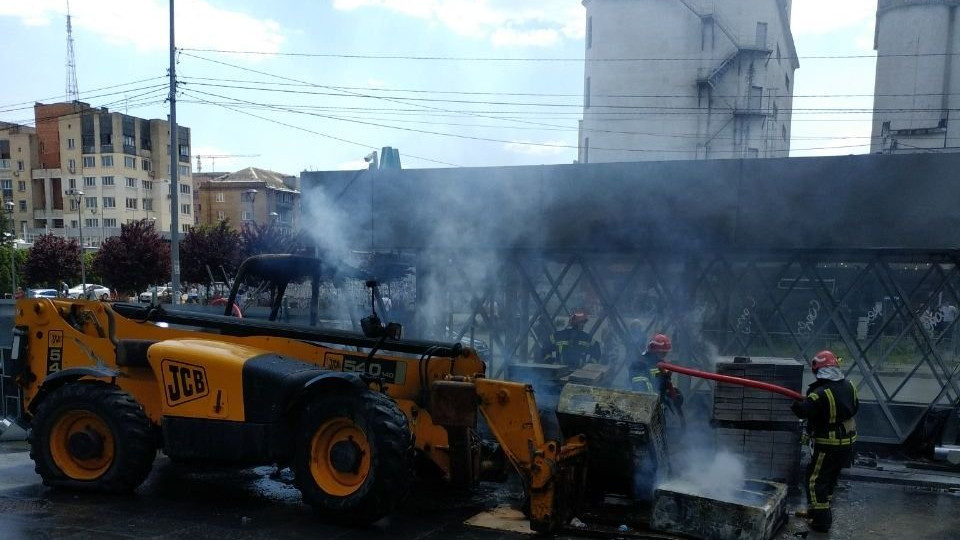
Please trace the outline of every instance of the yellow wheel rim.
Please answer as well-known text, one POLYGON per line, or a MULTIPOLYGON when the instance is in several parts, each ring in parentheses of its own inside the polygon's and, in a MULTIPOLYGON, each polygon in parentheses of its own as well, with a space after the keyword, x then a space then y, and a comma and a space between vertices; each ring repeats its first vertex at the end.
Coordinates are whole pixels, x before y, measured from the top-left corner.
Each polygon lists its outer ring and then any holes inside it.
POLYGON ((68 477, 78 480, 94 480, 105 474, 113 463, 115 452, 115 441, 112 433, 105 421, 93 412, 85 410, 73 410, 65 413, 57 419, 51 430, 49 441, 50 454, 58 468, 68 477))
POLYGON ((310 470, 316 485, 327 494, 341 497, 351 495, 360 489, 370 472, 370 446, 364 433, 354 422, 345 418, 334 418, 321 424, 312 437, 310 448, 310 470))

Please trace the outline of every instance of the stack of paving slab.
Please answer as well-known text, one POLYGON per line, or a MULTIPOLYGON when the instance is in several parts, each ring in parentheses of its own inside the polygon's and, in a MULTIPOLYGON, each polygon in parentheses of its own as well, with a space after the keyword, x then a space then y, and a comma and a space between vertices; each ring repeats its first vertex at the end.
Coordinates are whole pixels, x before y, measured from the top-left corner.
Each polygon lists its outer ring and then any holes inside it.
MULTIPOLYGON (((748 477, 782 482, 793 487, 799 479, 800 473, 801 430, 799 421, 790 409, 791 399, 782 395, 732 384, 717 383, 714 392, 713 422, 716 447, 742 456, 748 477)), ((802 392, 804 365, 792 359, 774 358, 723 358, 716 365, 716 373, 765 382, 802 392)))

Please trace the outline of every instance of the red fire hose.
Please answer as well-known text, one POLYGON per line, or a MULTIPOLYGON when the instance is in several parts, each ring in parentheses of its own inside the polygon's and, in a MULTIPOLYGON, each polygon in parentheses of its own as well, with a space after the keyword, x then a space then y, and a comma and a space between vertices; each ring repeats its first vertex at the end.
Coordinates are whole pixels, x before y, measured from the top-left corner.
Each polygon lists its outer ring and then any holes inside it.
POLYGON ((685 375, 749 387, 766 391, 780 394, 795 400, 801 400, 805 399, 803 395, 795 391, 776 385, 748 379, 717 374, 678 366, 660 361, 657 365, 658 369, 679 373, 685 375))

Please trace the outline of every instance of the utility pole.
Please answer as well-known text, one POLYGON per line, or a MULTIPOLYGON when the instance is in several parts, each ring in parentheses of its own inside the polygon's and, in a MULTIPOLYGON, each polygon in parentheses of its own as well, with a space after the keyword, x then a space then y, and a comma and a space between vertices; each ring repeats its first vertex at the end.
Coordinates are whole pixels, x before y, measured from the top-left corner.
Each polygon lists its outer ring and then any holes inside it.
POLYGON ((178 131, 176 117, 176 93, 177 87, 175 65, 176 48, 175 43, 174 0, 169 0, 170 27, 169 72, 170 81, 169 85, 170 119, 170 179, 171 215, 170 232, 171 239, 172 301, 175 305, 180 303, 180 276, 179 243, 178 167, 179 163, 178 131))

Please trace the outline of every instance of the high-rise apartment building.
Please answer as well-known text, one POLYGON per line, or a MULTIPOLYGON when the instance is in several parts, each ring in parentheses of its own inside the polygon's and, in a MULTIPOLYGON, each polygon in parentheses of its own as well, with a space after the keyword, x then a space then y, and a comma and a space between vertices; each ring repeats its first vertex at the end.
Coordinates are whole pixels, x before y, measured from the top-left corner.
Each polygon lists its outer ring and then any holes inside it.
POLYGON ((16 124, 0 122, 0 192, 3 204, 2 210, 13 223, 12 228, 16 228, 17 236, 21 237, 32 222, 32 212, 30 201, 31 170, 39 163, 39 146, 37 140, 36 129, 16 124), (5 205, 8 201, 13 203, 12 208, 5 205))
POLYGON ((960 0, 878 0, 875 42, 877 57, 871 149, 872 153, 900 153, 957 151, 960 147, 960 121, 956 109, 960 101, 960 8, 960 0))
MULTIPOLYGON (((78 237, 82 225, 85 245, 98 245, 104 238, 118 234, 120 225, 142 219, 153 221, 158 230, 169 232, 171 220, 170 195, 170 124, 165 120, 149 120, 77 103, 35 104, 37 160, 31 173, 29 187, 22 198, 30 209, 27 237, 48 232, 78 237)), ((190 163, 190 128, 179 126, 178 132, 179 212, 180 228, 185 231, 194 224, 193 209, 193 184, 190 163)))
POLYGON ((791 0, 583 0, 587 16, 583 116, 580 126, 579 161, 585 163, 656 160, 785 157, 789 154, 794 73, 799 65, 790 26, 791 0))

